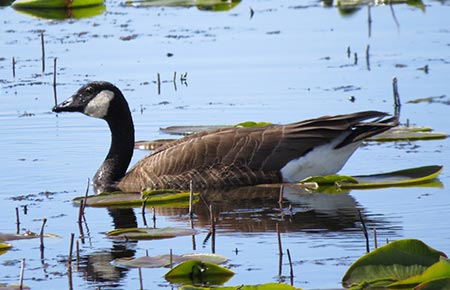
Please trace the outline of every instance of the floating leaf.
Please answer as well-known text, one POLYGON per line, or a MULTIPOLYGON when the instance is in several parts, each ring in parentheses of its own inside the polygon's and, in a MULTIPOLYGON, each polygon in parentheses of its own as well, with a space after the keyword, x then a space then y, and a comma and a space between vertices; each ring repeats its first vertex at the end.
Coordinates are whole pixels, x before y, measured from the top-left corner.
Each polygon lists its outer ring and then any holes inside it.
POLYGON ((226 1, 222 0, 126 0, 125 5, 137 7, 157 7, 161 6, 168 7, 187 7, 196 6, 199 10, 221 11, 225 11, 231 9, 238 4, 242 0, 230 0, 226 1))
POLYGON ((104 5, 96 5, 98 6, 79 7, 73 8, 57 9, 59 8, 53 9, 34 9, 18 7, 14 7, 17 11, 23 14, 30 16, 39 18, 46 19, 62 20, 71 18, 72 19, 76 19, 87 18, 99 15, 101 15, 106 9, 104 5))
MULTIPOLYGON (((121 267, 133 268, 137 267, 146 268, 150 268, 163 267, 170 266, 171 262, 171 258, 169 254, 151 257, 147 256, 135 258, 123 258, 115 259, 112 263, 113 265, 121 267)), ((203 262, 207 262, 215 264, 221 264, 226 262, 227 258, 223 256, 216 254, 187 254, 183 255, 172 255, 172 263, 175 264, 189 260, 195 260, 203 262)))
POLYGON ((449 135, 445 133, 433 132, 431 128, 427 127, 417 127, 411 126, 413 127, 396 127, 389 130, 381 134, 376 135, 371 137, 365 140, 371 141, 384 142, 396 141, 400 141, 407 140, 405 141, 426 140, 446 139, 449 135))
POLYGON ((218 129, 222 128, 231 127, 230 125, 215 125, 205 126, 201 125, 197 126, 193 125, 194 126, 172 126, 164 128, 160 128, 161 131, 168 134, 177 135, 188 135, 196 133, 202 131, 206 131, 218 129))
POLYGON ((14 284, 7 285, 5 284, 0 283, 0 290, 17 290, 21 289, 23 290, 27 290, 32 289, 28 286, 24 285, 23 284, 21 288, 20 285, 14 284))
MULTIPOLYGON (((7 241, 17 240, 30 239, 39 238, 40 236, 41 235, 31 232, 26 232, 23 234, 14 234, 0 233, 0 242, 7 241)), ((52 234, 44 234, 44 237, 55 238, 59 237, 59 236, 52 234)))
POLYGON ((247 122, 242 122, 235 125, 235 127, 259 127, 268 125, 272 124, 270 122, 266 122, 262 121, 263 122, 245 121, 247 122))
POLYGON ((107 232, 107 236, 111 238, 120 239, 140 240, 159 239, 172 238, 180 236, 195 235, 196 231, 192 229, 181 228, 169 227, 164 228, 129 228, 115 229, 107 232))
POLYGON ((236 289, 243 290, 293 290, 298 289, 290 285, 278 283, 265 283, 267 284, 249 285, 230 286, 226 287, 198 287, 190 285, 184 285, 178 288, 181 290, 234 290, 238 290, 236 289))
POLYGON ((316 183, 319 185, 334 185, 341 182, 352 183, 358 183, 358 181, 354 178, 350 176, 338 175, 328 175, 326 176, 314 176, 306 178, 301 181, 301 183, 310 183, 308 182, 316 183))
POLYGON ((12 245, 8 243, 0 243, 0 255, 4 254, 4 253, 12 247, 12 245))
MULTIPOLYGON (((406 186, 429 183, 439 175, 443 168, 443 166, 432 165, 430 166, 426 166, 402 170, 379 174, 354 176, 333 175, 308 177, 299 182, 301 186, 305 185, 314 184, 318 185, 320 192, 336 193, 341 191, 343 189, 362 189, 379 188, 397 186, 406 186)), ((309 185, 308 188, 312 188, 309 185)))
POLYGON ((68 8, 83 7, 99 5, 103 5, 103 0, 73 0, 69 1, 65 0, 17 0, 11 5, 15 8, 22 8, 33 9, 40 8, 38 9, 44 8, 48 9, 49 8, 68 8))
POLYGON ((198 283, 207 283, 213 285, 220 285, 224 283, 230 279, 234 274, 234 272, 226 268, 219 266, 215 264, 193 260, 189 260, 181 263, 175 267, 165 274, 165 279, 170 282, 175 283, 185 284, 198 283))
POLYGON ((413 276, 391 284, 388 286, 391 288, 401 288, 412 287, 421 283, 428 282, 434 280, 445 278, 450 278, 450 261, 442 257, 441 260, 427 268, 422 274, 413 276))
MULTIPOLYGON (((86 205, 94 207, 140 207, 146 198, 146 206, 187 207, 189 203, 190 192, 175 190, 149 190, 142 193, 130 193, 118 192, 104 193, 88 196, 86 200, 86 205)), ((76 203, 80 203, 85 197, 76 197, 73 201, 76 203)), ((197 202, 199 193, 194 193, 193 203, 197 202)))
POLYGON ((369 285, 388 285, 392 283, 412 276, 421 274, 429 267, 440 260, 445 254, 429 247, 420 240, 409 239, 395 241, 376 249, 360 258, 351 265, 345 274, 342 280, 343 284, 347 287, 361 285, 361 287, 369 285))
POLYGON ((434 179, 439 175, 444 166, 432 165, 430 166, 426 166, 414 168, 407 169, 385 173, 380 174, 368 175, 354 176, 358 183, 352 183, 342 182, 338 184, 340 188, 349 189, 361 189, 376 188, 394 186, 406 186, 424 183, 434 179))

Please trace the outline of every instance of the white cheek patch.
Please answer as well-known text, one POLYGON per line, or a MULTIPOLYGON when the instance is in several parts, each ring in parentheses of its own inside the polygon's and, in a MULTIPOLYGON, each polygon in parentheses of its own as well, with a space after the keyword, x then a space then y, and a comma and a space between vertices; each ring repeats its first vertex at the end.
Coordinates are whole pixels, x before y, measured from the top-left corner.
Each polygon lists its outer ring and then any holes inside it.
POLYGON ((114 92, 107 90, 103 90, 94 97, 87 105, 84 110, 84 114, 85 114, 92 117, 99 118, 103 118, 107 115, 110 103, 114 96, 114 92))

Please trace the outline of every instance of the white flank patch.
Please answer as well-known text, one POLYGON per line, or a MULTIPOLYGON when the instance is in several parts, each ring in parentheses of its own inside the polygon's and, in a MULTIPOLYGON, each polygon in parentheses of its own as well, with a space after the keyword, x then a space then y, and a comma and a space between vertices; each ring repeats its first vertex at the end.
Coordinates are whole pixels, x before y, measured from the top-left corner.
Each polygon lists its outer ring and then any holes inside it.
POLYGON ((114 96, 114 92, 107 90, 103 90, 94 97, 87 105, 84 110, 84 114, 97 118, 104 118, 108 112, 108 110, 110 103, 114 96))
POLYGON ((280 171, 284 182, 291 183, 298 182, 307 177, 328 175, 337 173, 345 164, 349 158, 362 142, 353 143, 338 149, 333 148, 342 141, 346 137, 344 136, 328 144, 322 145, 307 153, 306 155, 288 162, 280 171))

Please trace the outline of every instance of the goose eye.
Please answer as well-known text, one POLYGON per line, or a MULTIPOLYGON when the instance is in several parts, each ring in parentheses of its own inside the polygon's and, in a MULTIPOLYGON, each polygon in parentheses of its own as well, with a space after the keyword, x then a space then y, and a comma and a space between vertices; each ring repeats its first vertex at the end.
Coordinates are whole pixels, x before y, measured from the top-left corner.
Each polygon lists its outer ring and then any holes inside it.
POLYGON ((85 89, 86 93, 91 94, 95 91, 94 90, 93 87, 89 86, 85 89))

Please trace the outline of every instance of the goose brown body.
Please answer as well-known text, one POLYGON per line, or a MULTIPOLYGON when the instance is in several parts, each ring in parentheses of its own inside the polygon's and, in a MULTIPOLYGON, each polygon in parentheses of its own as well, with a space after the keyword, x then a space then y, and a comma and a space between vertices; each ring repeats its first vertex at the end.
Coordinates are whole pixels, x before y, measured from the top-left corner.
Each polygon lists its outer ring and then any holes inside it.
POLYGON ((188 189, 191 180, 196 188, 216 188, 242 186, 269 183, 278 183, 284 180, 282 170, 286 165, 294 160, 299 160, 320 148, 331 144, 330 150, 331 157, 335 150, 349 148, 346 156, 340 164, 330 166, 331 174, 340 169, 363 139, 383 132, 396 125, 396 119, 388 117, 385 113, 374 111, 367 111, 335 116, 327 116, 285 125, 270 125, 258 127, 233 127, 201 132, 181 138, 157 148, 138 162, 125 174, 124 163, 128 166, 130 152, 119 152, 130 150, 130 142, 114 136, 118 134, 134 141, 134 130, 129 109, 121 92, 112 84, 104 82, 96 82, 85 85, 72 97, 54 108, 55 112, 68 111, 78 111, 104 119, 108 122, 113 136, 110 152, 94 178, 94 186, 97 182, 96 191, 109 191, 117 189, 126 192, 138 192, 144 189, 159 188, 188 189), (110 103, 101 99, 96 99, 96 106, 101 107, 103 101, 108 105, 104 114, 93 114, 92 105, 88 113, 83 109, 73 109, 73 100, 79 95, 83 95, 88 86, 95 88, 94 100, 105 92, 114 92, 114 97, 110 103), (119 103, 122 108, 116 108, 114 103, 117 98, 121 100, 119 103), (128 146, 118 146, 118 142, 128 143, 128 146), (127 155, 121 162, 120 155, 127 155))
POLYGON ((176 188, 183 189, 188 188, 191 179, 197 188, 202 188, 239 186, 282 182, 283 178, 280 171, 288 162, 305 155, 321 145, 327 144, 346 133, 348 134, 336 147, 342 147, 387 130, 391 127, 391 118, 385 122, 361 123, 362 120, 384 117, 385 113, 366 111, 352 114, 321 118, 285 125, 270 125, 261 127, 233 128, 228 128, 202 132, 182 138, 157 149, 151 154, 140 160, 118 183, 118 188, 124 191, 138 191, 143 188, 176 188))

